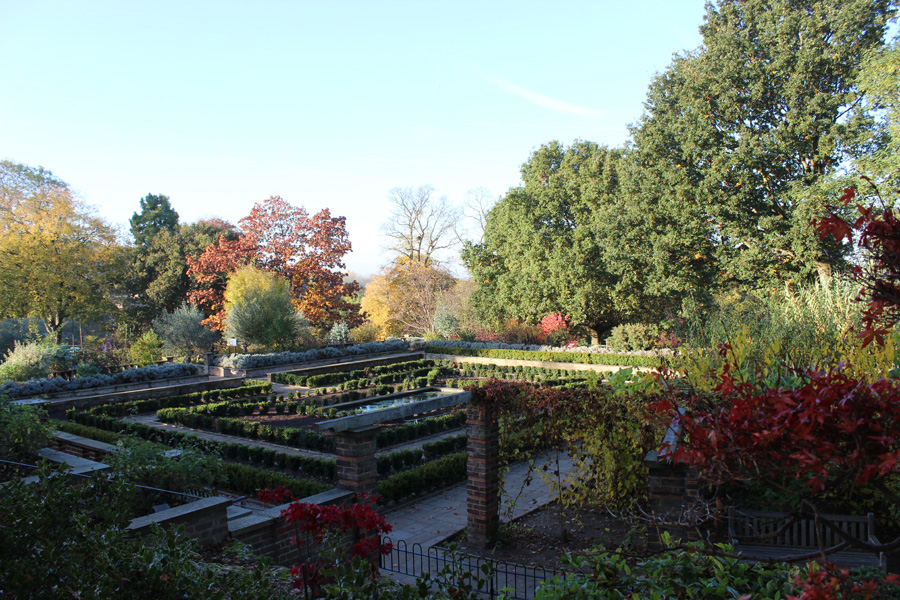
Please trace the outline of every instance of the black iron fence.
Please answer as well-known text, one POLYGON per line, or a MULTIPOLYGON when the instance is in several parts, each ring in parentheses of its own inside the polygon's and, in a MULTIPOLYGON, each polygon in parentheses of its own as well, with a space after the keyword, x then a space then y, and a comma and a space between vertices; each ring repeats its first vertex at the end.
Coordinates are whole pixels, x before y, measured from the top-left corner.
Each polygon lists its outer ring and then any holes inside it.
POLYGON ((382 556, 381 563, 382 571, 418 577, 426 573, 430 574, 431 581, 442 579, 455 585, 468 586, 483 597, 493 599, 503 592, 512 600, 530 600, 541 583, 556 576, 564 579, 566 572, 486 558, 436 546, 424 550, 419 543, 408 544, 403 540, 391 542, 390 538, 384 538, 385 542, 392 543, 393 547, 390 553, 382 556))

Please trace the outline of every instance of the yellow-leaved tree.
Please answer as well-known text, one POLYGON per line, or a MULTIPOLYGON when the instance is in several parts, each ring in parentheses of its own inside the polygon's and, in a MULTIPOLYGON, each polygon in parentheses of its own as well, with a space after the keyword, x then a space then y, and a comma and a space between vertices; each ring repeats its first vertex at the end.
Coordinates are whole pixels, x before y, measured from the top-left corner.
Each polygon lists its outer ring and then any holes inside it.
POLYGON ((61 325, 70 318, 98 319, 118 311, 112 297, 121 267, 121 253, 113 228, 102 219, 94 215, 89 207, 77 199, 69 186, 46 170, 8 161, 0 161, 0 318, 38 317, 43 320, 51 336, 55 337, 61 325))
POLYGON ((421 336, 434 331, 434 317, 437 311, 440 298, 455 285, 455 280, 450 272, 434 263, 428 264, 412 260, 399 260, 374 277, 367 285, 361 306, 371 322, 380 328, 382 336, 393 336, 405 334, 421 336))

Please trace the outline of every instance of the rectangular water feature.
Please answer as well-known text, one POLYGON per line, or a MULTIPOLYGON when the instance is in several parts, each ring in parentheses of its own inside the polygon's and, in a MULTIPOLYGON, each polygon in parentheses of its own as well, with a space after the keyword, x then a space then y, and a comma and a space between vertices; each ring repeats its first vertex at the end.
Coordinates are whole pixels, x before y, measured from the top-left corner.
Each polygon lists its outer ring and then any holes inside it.
POLYGON ((393 395, 373 403, 364 404, 353 407, 364 412, 368 412, 390 408, 424 400, 427 400, 443 396, 447 396, 458 392, 445 391, 441 389, 428 389, 404 395, 393 395))
POLYGON ((471 392, 465 392, 450 388, 425 388, 413 392, 388 395, 377 401, 363 400, 333 406, 340 410, 363 409, 362 413, 321 422, 316 425, 321 430, 330 430, 336 432, 356 429, 411 416, 422 413, 467 403, 471 397, 471 392))

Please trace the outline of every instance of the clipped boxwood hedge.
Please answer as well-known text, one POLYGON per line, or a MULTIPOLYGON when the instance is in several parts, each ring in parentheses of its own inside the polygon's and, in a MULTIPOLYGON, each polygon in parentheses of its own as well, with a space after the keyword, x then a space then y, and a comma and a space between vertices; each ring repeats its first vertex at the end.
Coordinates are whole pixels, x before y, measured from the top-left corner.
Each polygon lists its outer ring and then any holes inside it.
POLYGON ((227 435, 232 435, 252 439, 257 439, 288 446, 326 452, 334 452, 334 442, 333 438, 312 430, 295 428, 277 428, 255 421, 245 421, 239 418, 223 417, 215 417, 190 411, 184 408, 170 408, 157 411, 158 418, 164 422, 173 422, 187 427, 212 431, 227 435))
MULTIPOLYGON (((65 423, 66 427, 78 426, 112 432, 116 441, 126 435, 136 436, 151 442, 172 446, 194 445, 207 452, 214 452, 226 458, 246 461, 271 466, 275 465, 294 470, 298 470, 313 476, 329 479, 335 479, 335 460, 298 456, 280 452, 270 449, 271 454, 264 452, 264 448, 256 446, 202 439, 192 434, 153 427, 138 423, 126 423, 111 417, 71 410, 67 412, 70 421, 65 423)), ((102 441, 109 441, 89 435, 84 435, 102 441)), ((70 433, 83 435, 74 430, 70 433)))
POLYGON ((418 369, 425 369, 421 374, 426 373, 435 365, 435 361, 428 359, 420 359, 413 361, 408 361, 362 369, 313 375, 300 375, 293 373, 272 373, 272 381, 280 384, 306 386, 311 388, 348 382, 354 380, 367 381, 371 378, 374 384, 394 381, 405 374, 418 369))
MULTIPOLYGON (((332 489, 331 485, 283 473, 222 460, 221 462, 228 479, 227 486, 229 490, 254 496, 261 489, 286 486, 298 499, 332 489)), ((168 446, 178 446, 191 441, 196 441, 196 437, 174 432, 164 432, 170 434, 165 436, 145 435, 153 432, 154 428, 132 424, 125 424, 108 417, 83 413, 75 413, 69 416, 81 415, 84 419, 109 427, 121 426, 123 433, 114 433, 91 426, 69 422, 58 423, 60 430, 99 441, 114 444, 130 435, 136 435, 145 439, 168 446)), ((307 472, 313 475, 334 478, 334 461, 322 461, 312 458, 276 453, 269 449, 274 456, 270 463, 307 472)), ((203 439, 200 448, 206 452, 220 450, 223 456, 230 457, 231 452, 222 451, 224 446, 237 446, 237 444, 223 444, 203 439)), ((262 452, 266 449, 254 447, 262 452)))
POLYGON ((255 496, 259 490, 282 486, 287 487, 296 498, 302 498, 327 491, 333 487, 322 483, 292 476, 282 473, 240 464, 223 461, 224 469, 228 479, 227 487, 233 491, 255 496))
POLYGON ((654 356, 596 353, 586 353, 510 350, 482 348, 461 348, 429 345, 424 348, 427 353, 460 356, 470 356, 499 359, 506 359, 561 362, 617 366, 645 367, 654 368, 659 366, 659 359, 654 356))
POLYGON ((458 452, 411 469, 392 475, 377 483, 377 492, 387 502, 394 502, 398 501, 457 483, 467 478, 467 459, 466 452, 458 452))
POLYGON ((388 428, 381 428, 378 432, 376 438, 376 444, 378 448, 383 448, 425 437, 442 431, 455 429, 464 425, 466 420, 466 410, 458 410, 445 415, 421 419, 414 423, 410 423, 388 428))
POLYGON ((79 436, 96 441, 115 445, 121 440, 129 438, 126 434, 118 433, 69 421, 58 421, 53 423, 54 427, 59 431, 79 436))
POLYGON ((89 410, 93 414, 100 414, 108 416, 121 416, 154 412, 164 408, 187 407, 222 400, 246 398, 270 393, 272 389, 272 384, 268 382, 250 382, 239 387, 190 393, 186 394, 132 401, 116 402, 93 407, 89 410))
POLYGON ((421 448, 401 450, 377 456, 377 471, 379 475, 387 475, 394 472, 400 472, 420 464, 424 460, 429 461, 449 453, 465 450, 467 443, 467 435, 464 433, 449 437, 433 442, 424 443, 421 448))

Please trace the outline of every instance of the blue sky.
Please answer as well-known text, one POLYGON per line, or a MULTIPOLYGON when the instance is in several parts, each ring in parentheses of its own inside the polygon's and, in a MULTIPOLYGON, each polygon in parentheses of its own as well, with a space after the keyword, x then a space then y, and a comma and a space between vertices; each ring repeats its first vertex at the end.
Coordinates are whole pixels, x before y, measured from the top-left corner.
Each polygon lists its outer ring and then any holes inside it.
POLYGON ((699 46, 704 0, 541 2, 462 1, 170 2, 0 0, 0 52, 5 57, 0 98, 0 157, 49 169, 66 181, 105 218, 127 230, 127 221, 146 193, 168 194, 183 223, 214 215, 236 222, 257 202, 275 194, 312 212, 325 208, 346 217, 354 250, 345 260, 350 271, 371 274, 388 261, 381 228, 390 210, 386 195, 392 187, 430 184, 456 204, 465 204, 467 190, 486 188, 496 197, 520 183, 519 168, 533 150, 547 141, 585 139, 615 147, 627 140, 627 124, 638 121, 648 82, 669 64, 673 54, 699 46))

